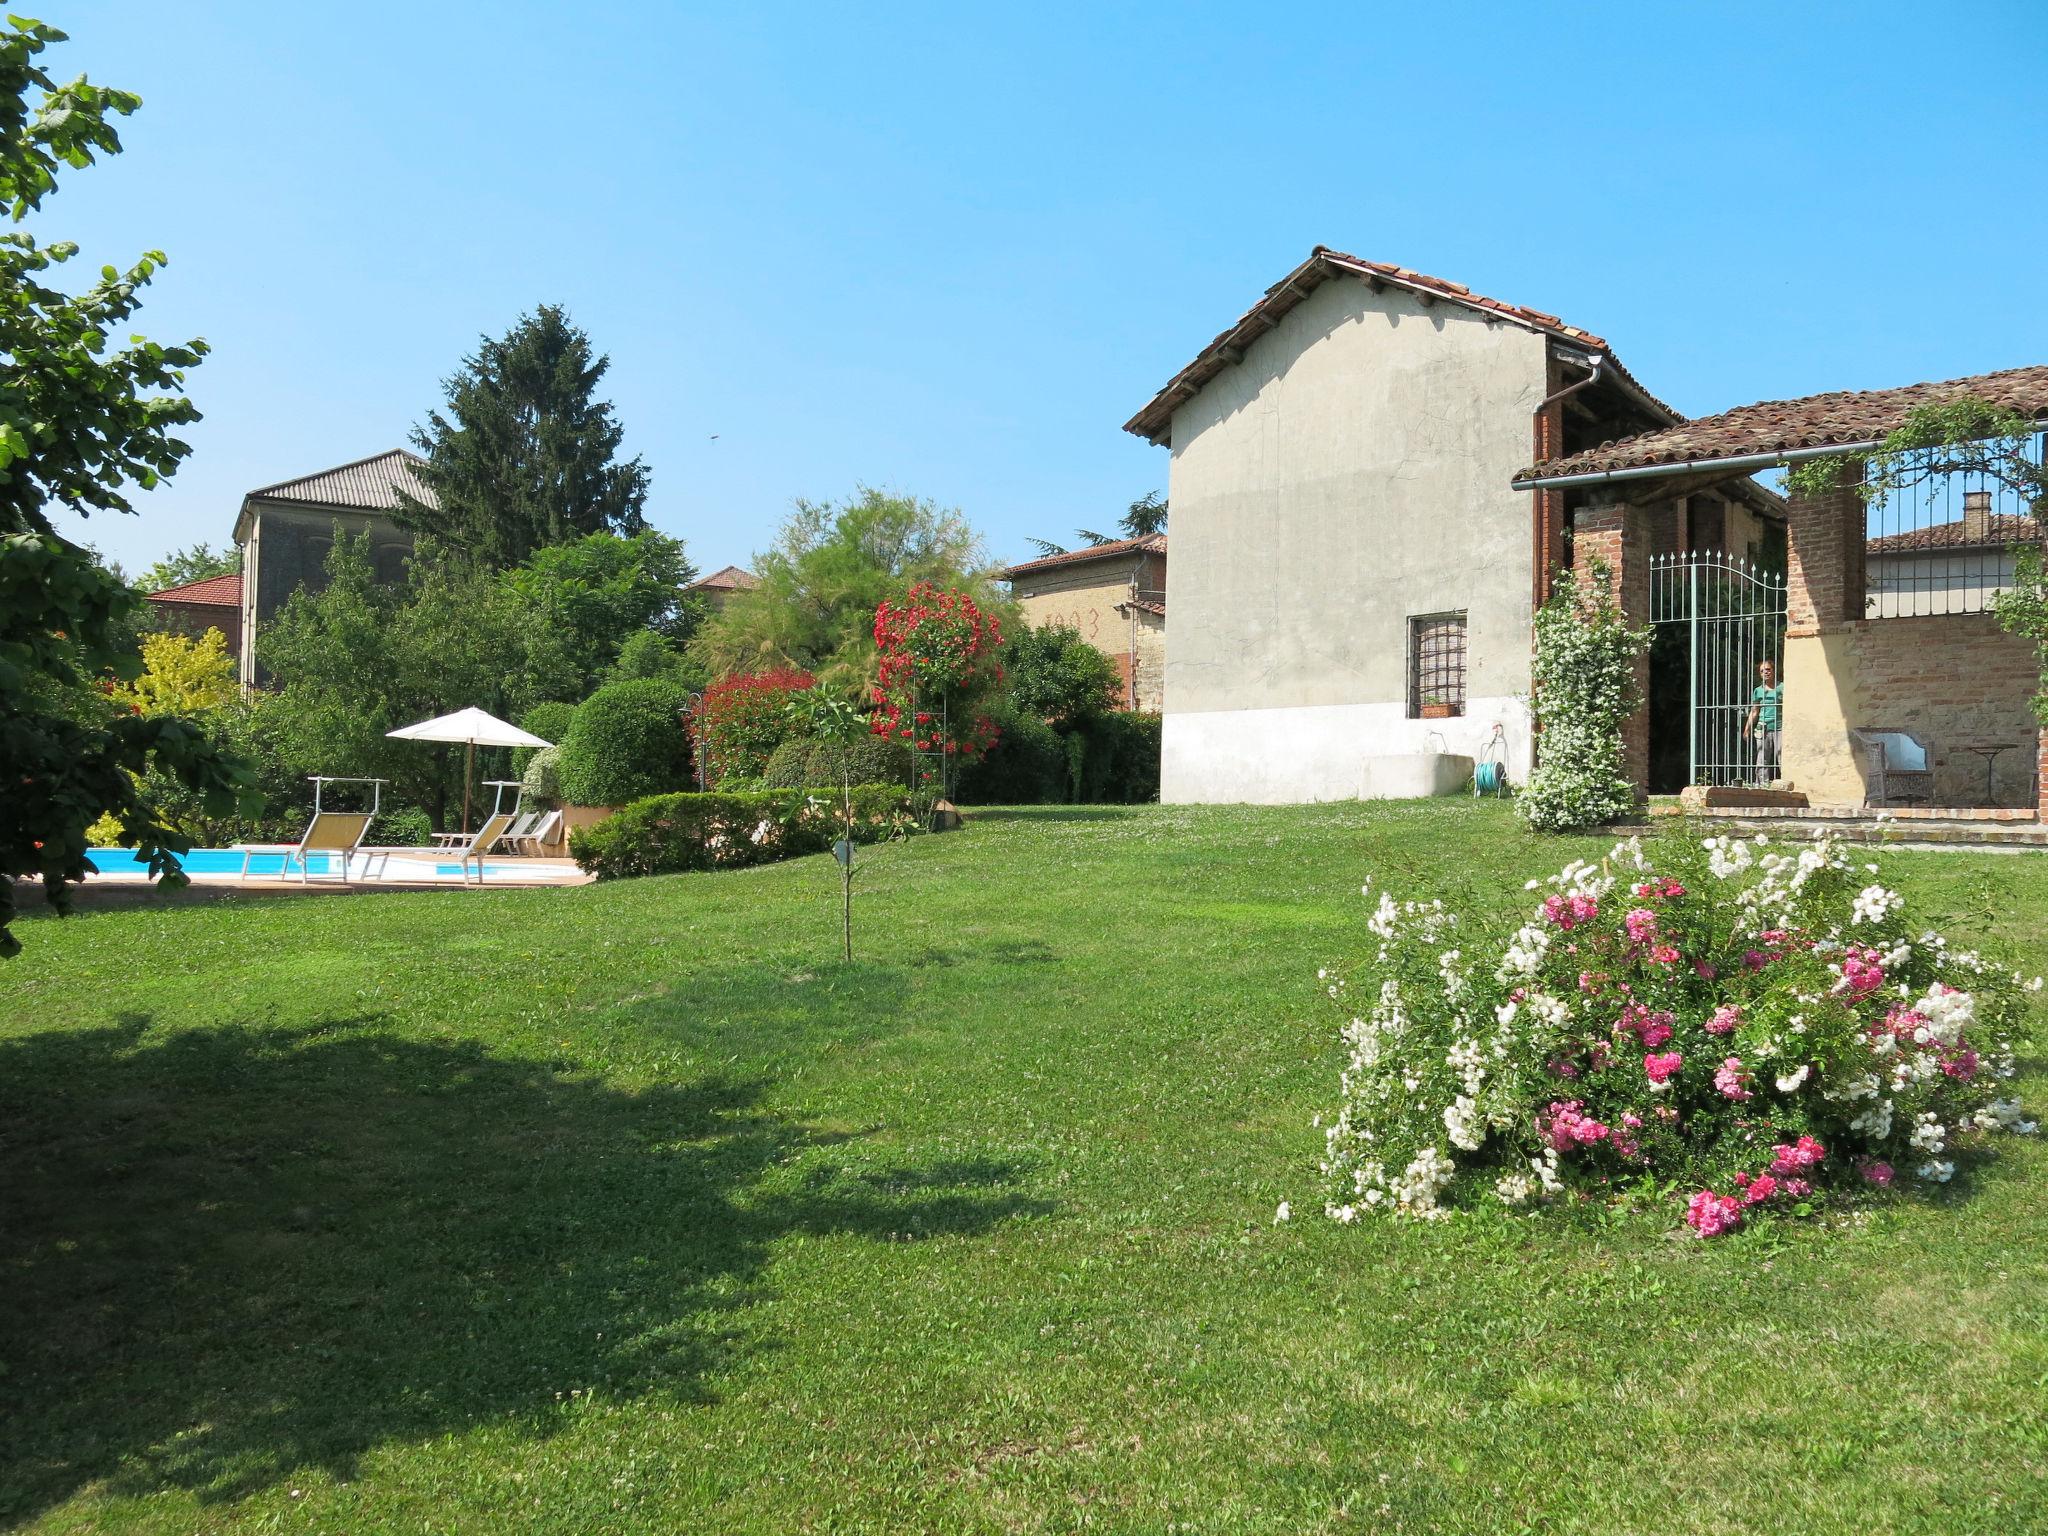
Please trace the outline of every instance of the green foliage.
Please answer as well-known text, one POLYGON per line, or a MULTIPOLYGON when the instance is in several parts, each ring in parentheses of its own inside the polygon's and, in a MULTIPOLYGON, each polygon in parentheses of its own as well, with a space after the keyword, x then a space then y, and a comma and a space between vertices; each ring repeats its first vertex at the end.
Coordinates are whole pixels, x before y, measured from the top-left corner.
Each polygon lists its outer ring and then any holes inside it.
POLYGON ((961 804, 1017 804, 1064 803, 1069 797, 1068 757, 1062 736, 1042 720, 1028 715, 1015 714, 999 720, 999 737, 988 753, 960 767, 955 794, 961 804))
POLYGON ((582 698, 603 682, 620 678, 678 675, 674 646, 687 639, 702 613, 702 599, 685 595, 684 588, 697 575, 679 541, 649 529, 626 539, 605 531, 535 550, 526 564, 506 571, 503 578, 509 597, 521 615, 522 691, 536 698, 582 698), (622 659, 630 647, 635 655, 629 664, 622 659))
POLYGON ((691 745, 682 719, 688 700, 686 691, 671 683, 649 679, 607 684, 577 708, 573 724, 561 746, 558 769, 561 799, 573 804, 589 806, 621 805, 642 797, 674 790, 692 781, 691 745))
POLYGON ((691 651, 715 676, 782 665, 810 671, 830 686, 848 691, 874 680, 873 619, 882 601, 900 599, 919 579, 969 589, 985 609, 1004 605, 987 578, 987 561, 981 541, 957 510, 943 509, 932 502, 865 489, 838 504, 798 501, 771 550, 754 561, 759 586, 733 595, 699 632, 691 651))
POLYGON ((1097 717, 1079 731, 1088 741, 1080 779, 1079 798, 1085 803, 1138 804, 1156 801, 1159 796, 1162 717, 1155 713, 1116 711, 1097 717))
POLYGON ((1634 660, 1648 649, 1648 631, 1628 625, 1614 601, 1609 568, 1595 560, 1588 571, 1561 571, 1550 599, 1537 614, 1532 672, 1532 712, 1539 728, 1538 763, 1516 805, 1524 819, 1535 830, 1557 832, 1595 826, 1621 818, 1635 808, 1635 790, 1625 771, 1623 725, 1640 700, 1634 660))
MULTIPOLYGON (((45 277, 78 254, 73 242, 44 243, 17 228, 0 236, 0 691, 0 917, 0 957, 15 953, 11 877, 36 877, 60 911, 85 868, 85 829, 110 814, 164 884, 183 880, 175 855, 190 846, 144 796, 144 776, 158 773, 216 812, 231 812, 252 795, 248 769, 221 754, 202 730, 173 715, 146 718, 94 705, 92 688, 104 674, 131 679, 140 668, 132 647, 140 598, 88 551, 55 535, 47 510, 53 503, 80 512, 130 512, 129 487, 149 490, 171 475, 191 450, 173 431, 199 416, 182 392, 186 373, 206 352, 202 341, 167 347, 131 334, 141 292, 165 257, 151 251, 125 272, 109 265, 77 296, 52 287, 45 277)), ((136 111, 140 98, 78 79, 59 87, 39 66, 38 55, 65 34, 26 18, 11 18, 0 34, 0 203, 17 226, 54 190, 59 166, 79 169, 121 149, 113 119, 136 111)))
POLYGON ((1132 502, 1120 522, 1120 529, 1125 538, 1133 539, 1167 533, 1169 509, 1168 502, 1163 492, 1155 490, 1132 502))
POLYGON ((1160 715, 1114 710, 1063 732, 1032 716, 1019 714, 1003 719, 998 743, 982 760, 962 766, 957 795, 962 804, 992 805, 1062 803, 1139 804, 1157 800, 1159 793, 1161 721, 1160 715))
POLYGON ((418 848, 431 846, 434 831, 431 816, 419 807, 386 804, 372 824, 367 840, 371 845, 392 848, 418 848))
POLYGON ((1012 702, 1019 713, 1031 715, 1060 730, 1083 725, 1109 712, 1116 705, 1120 674, 1113 659, 1089 643, 1072 626, 1052 625, 1037 628, 1019 627, 1013 630, 1005 648, 1004 666, 1012 702))
MULTIPOLYGON (((602 821, 571 836, 571 854, 584 870, 603 879, 736 868, 826 851, 841 833, 845 819, 839 806, 824 797, 801 790, 770 790, 744 793, 675 793, 639 799, 602 821)), ((858 785, 850 790, 852 840, 859 845, 911 834, 915 824, 909 793, 900 785, 858 785)))
MULTIPOLYGON (((1099 546, 1122 540, 1131 540, 1167 532, 1168 504, 1163 493, 1155 490, 1132 502, 1118 524, 1118 533, 1110 535, 1086 529, 1077 529, 1075 535, 1085 546, 1099 546)), ((1027 537, 1026 541, 1036 547, 1042 558, 1068 553, 1067 547, 1045 539, 1027 537)))
POLYGON ((145 670, 130 683, 114 685, 109 694, 116 706, 147 717, 166 715, 201 715, 218 709, 240 693, 223 633, 211 628, 198 638, 175 633, 144 636, 139 647, 145 670))
MULTIPOLYGON (((375 581, 365 538, 338 537, 327 561, 328 582, 321 591, 294 593, 258 637, 258 654, 278 698, 288 758, 301 773, 385 777, 399 800, 428 809, 440 825, 450 825, 462 802, 465 755, 461 746, 389 740, 389 730, 472 705, 509 719, 528 701, 521 695, 523 613, 497 577, 424 541, 416 550, 405 586, 394 588, 375 581)), ((510 761, 502 749, 480 749, 476 755, 482 777, 504 777, 510 761)))
MULTIPOLYGON (((551 701, 531 706, 518 720, 520 727, 557 747, 565 740, 574 718, 577 705, 556 701, 551 701)), ((511 753, 514 774, 523 774, 538 752, 546 749, 518 748, 511 753)))
POLYGON ((522 729, 558 746, 566 737, 579 707, 575 704, 557 701, 549 701, 534 705, 521 716, 519 722, 522 729))
POLYGON ((694 692, 701 691, 709 681, 701 665, 691 659, 667 636, 652 630, 639 630, 630 635, 619 649, 618 656, 604 676, 605 682, 649 678, 672 680, 694 692))
POLYGON ((855 783, 909 783, 914 760, 911 751, 902 744, 863 732, 845 743, 802 736, 787 737, 772 753, 761 775, 764 785, 774 788, 823 788, 839 786, 843 773, 855 783))
POLYGON ((438 508, 404 498, 399 521, 495 568, 519 565, 539 550, 603 531, 629 537, 642 532, 650 472, 639 458, 616 462, 624 431, 594 391, 610 365, 559 307, 542 304, 499 339, 480 337, 476 353, 444 385, 448 411, 434 411, 412 437, 427 461, 420 476, 437 494, 438 508))

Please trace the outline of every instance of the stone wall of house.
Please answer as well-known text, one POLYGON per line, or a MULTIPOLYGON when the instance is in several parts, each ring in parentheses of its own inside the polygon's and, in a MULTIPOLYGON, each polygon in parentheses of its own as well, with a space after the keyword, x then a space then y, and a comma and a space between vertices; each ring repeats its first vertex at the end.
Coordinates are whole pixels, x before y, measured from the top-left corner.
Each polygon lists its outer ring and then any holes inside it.
POLYGON ((1027 625, 1034 629, 1063 625, 1076 629, 1090 644, 1112 656, 1126 655, 1129 650, 1128 626, 1116 607, 1131 595, 1131 573, 1137 562, 1129 558, 1119 560, 1091 561, 1017 577, 1011 590, 1027 625))
POLYGON ((1163 616, 1136 610, 1132 616, 1132 645, 1130 665, 1133 707, 1139 711, 1156 713, 1163 710, 1166 660, 1166 620, 1163 616))
POLYGON ((1084 561, 1020 575, 1012 581, 1012 594, 1028 627, 1036 629, 1059 625, 1070 627, 1116 663, 1126 699, 1135 697, 1135 708, 1156 712, 1163 708, 1165 655, 1164 619, 1158 615, 1123 607, 1134 593, 1155 599, 1163 597, 1166 579, 1166 557, 1151 552, 1084 561))
POLYGON ((1861 804, 1867 796, 1861 750, 1848 734, 1853 728, 1910 730, 1933 748, 1934 804, 1964 807, 1985 805, 1985 759, 1963 749, 1964 743, 2001 741, 2014 745, 1995 759, 1993 800, 2002 807, 2034 805, 2038 727, 2029 704, 2040 683, 2032 646, 2007 632, 1987 613, 1854 621, 1786 639, 1784 773, 1818 805, 1861 804))

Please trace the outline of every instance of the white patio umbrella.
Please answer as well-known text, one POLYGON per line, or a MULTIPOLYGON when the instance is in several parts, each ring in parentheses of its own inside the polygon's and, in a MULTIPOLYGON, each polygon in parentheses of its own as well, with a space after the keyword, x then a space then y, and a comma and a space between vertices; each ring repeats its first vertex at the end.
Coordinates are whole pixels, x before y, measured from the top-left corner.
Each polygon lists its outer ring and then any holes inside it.
POLYGON ((528 747, 543 748, 553 744, 475 707, 470 707, 386 733, 389 738, 466 744, 462 829, 467 834, 474 750, 476 746, 528 747))

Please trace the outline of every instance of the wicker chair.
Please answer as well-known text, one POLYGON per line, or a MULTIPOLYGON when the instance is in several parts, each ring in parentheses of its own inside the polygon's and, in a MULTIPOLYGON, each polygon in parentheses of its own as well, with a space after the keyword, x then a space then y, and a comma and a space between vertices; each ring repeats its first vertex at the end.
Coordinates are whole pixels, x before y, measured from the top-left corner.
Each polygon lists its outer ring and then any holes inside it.
POLYGON ((1931 745, 1913 732, 1890 728, 1865 727, 1850 732, 1864 752, 1867 802, 1880 807, 1917 803, 1931 805, 1933 793, 1933 761, 1931 745))

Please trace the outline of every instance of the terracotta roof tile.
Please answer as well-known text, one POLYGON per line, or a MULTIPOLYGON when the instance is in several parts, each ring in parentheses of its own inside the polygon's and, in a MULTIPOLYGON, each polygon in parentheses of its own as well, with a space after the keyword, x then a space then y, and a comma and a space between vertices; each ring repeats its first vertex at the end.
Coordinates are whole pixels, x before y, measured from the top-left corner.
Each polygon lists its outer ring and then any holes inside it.
POLYGON ((1603 445, 1525 469, 1515 478, 1518 484, 1617 470, 1712 461, 1874 441, 1896 429, 1913 409, 1970 394, 2037 419, 2048 417, 2048 366, 2033 366, 1957 379, 1876 391, 1839 391, 1790 400, 1760 402, 1603 445))
POLYGON ((1650 394, 1618 361, 1605 339, 1542 311, 1475 294, 1465 285, 1388 263, 1371 261, 1318 245, 1307 260, 1269 290, 1233 326, 1216 336, 1188 365, 1180 371, 1125 425, 1125 430, 1157 442, 1163 441, 1174 409, 1229 365, 1310 292, 1333 277, 1345 275, 1401 287, 1429 299, 1444 299, 1605 354, 1609 370, 1622 379, 1649 404, 1676 422, 1680 414, 1650 394))
POLYGON ((1133 608, 1162 617, 1166 616, 1166 605, 1163 595, 1155 597, 1131 597, 1115 605, 1118 609, 1133 608))
POLYGON ((1014 565, 1005 569, 1001 575, 1007 579, 1101 559, 1109 559, 1136 553, 1151 553, 1166 554, 1168 536, 1155 534, 1135 539, 1119 540, 1069 551, 1014 565))
POLYGON ((717 591, 731 591, 750 590, 760 585, 760 579, 753 573, 732 564, 690 583, 686 591, 710 590, 717 591))
POLYGON ((1869 539, 1865 548, 1871 555, 1979 548, 2002 548, 2013 543, 2037 541, 2042 535, 2032 516, 2002 513, 1990 515, 1982 535, 1973 534, 1964 521, 1954 521, 1869 539))
POLYGON ((236 607, 241 605, 243 584, 239 572, 207 578, 147 594, 148 601, 236 607))

